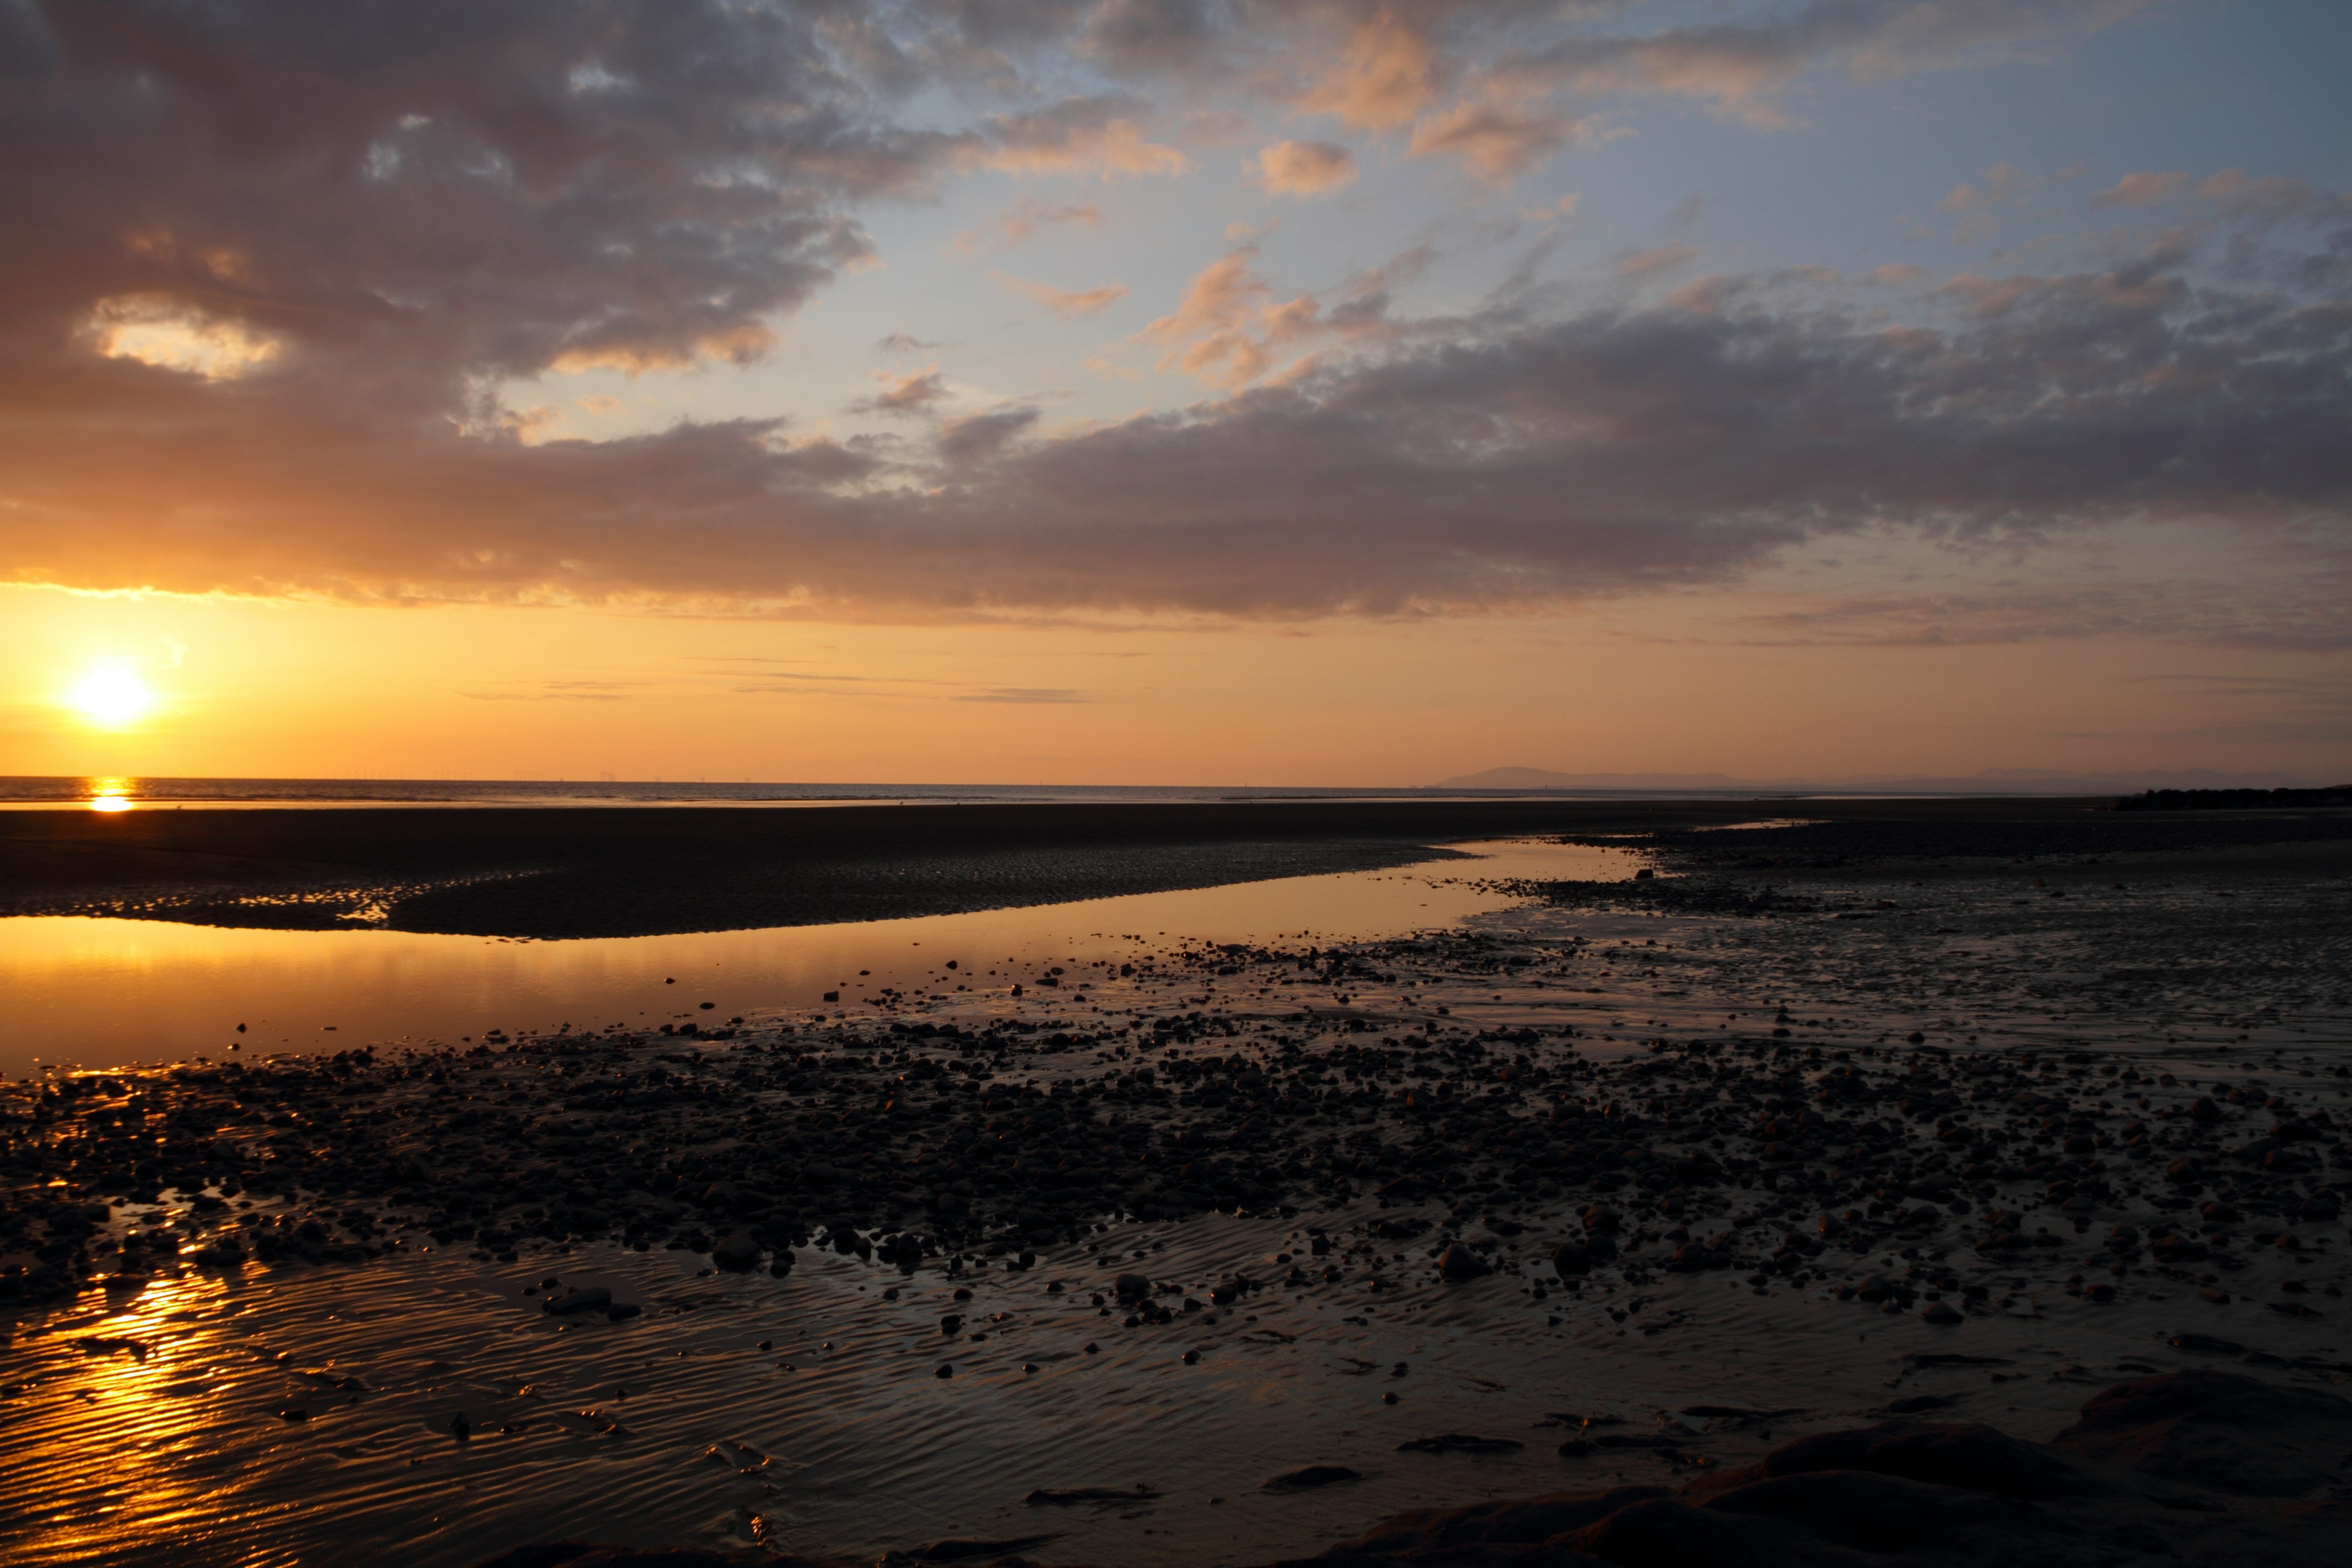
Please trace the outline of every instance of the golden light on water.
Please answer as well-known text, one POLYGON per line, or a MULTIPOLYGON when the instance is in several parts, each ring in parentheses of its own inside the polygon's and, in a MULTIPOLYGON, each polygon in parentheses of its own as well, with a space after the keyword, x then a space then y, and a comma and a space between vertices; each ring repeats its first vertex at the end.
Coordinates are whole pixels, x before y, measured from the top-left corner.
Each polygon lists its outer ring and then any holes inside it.
POLYGON ((135 781, 127 777, 107 776, 89 778, 83 781, 83 793, 87 795, 89 809, 102 813, 123 813, 133 809, 135 803, 135 781))
POLYGON ((65 693, 65 703, 92 727, 112 730, 127 729, 151 714, 157 705, 157 695, 127 666, 116 661, 107 661, 93 666, 65 693))

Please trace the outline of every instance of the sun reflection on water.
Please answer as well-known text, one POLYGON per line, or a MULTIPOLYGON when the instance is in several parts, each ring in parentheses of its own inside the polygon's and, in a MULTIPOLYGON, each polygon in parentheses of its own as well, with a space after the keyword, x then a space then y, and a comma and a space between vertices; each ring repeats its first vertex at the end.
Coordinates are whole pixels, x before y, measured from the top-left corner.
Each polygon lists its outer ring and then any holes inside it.
POLYGON ((120 813, 131 811, 133 806, 133 780, 117 777, 89 779, 86 785, 90 810, 102 813, 120 813))

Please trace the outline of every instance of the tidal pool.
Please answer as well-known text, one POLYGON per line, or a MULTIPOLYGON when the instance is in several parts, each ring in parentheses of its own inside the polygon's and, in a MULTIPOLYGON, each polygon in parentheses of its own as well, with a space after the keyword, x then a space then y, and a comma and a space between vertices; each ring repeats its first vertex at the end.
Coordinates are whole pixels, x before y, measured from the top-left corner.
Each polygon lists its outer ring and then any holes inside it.
POLYGON ((1457 846, 1476 858, 1437 859, 1417 868, 1296 878, 1066 903, 885 921, 640 937, 525 942, 373 930, 275 931, 81 916, 0 919, 0 1072, 17 1077, 42 1067, 110 1067, 205 1056, 334 1049, 574 1026, 644 1026, 702 1014, 698 1004, 712 1000, 719 1016, 825 1007, 824 994, 984 986, 988 970, 1012 964, 1093 958, 1171 934, 1228 942, 1303 935, 1335 942, 1379 938, 1510 907, 1521 900, 1479 886, 1486 879, 1626 879, 1649 862, 1628 848, 1513 841, 1457 846))

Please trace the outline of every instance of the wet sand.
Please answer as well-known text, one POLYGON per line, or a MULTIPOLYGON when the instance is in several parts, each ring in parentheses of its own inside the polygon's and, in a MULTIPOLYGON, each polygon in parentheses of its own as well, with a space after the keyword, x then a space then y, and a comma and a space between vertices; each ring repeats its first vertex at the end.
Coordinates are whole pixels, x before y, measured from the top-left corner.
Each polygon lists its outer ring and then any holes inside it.
MULTIPOLYGON (((1802 826, 1664 841, 1650 882, 1521 886, 1526 903, 1439 932, 1328 946, 1136 940, 1122 956, 845 994, 835 1016, 706 1014, 685 1033, 616 1030, 7 1086, 9 1373, 0 1458, 43 1503, 0 1522, 12 1562, 328 1561, 338 1549, 387 1562, 461 1564, 559 1537, 864 1558, 962 1539, 1040 1563, 1253 1563, 1316 1552, 1398 1509, 1623 1485, 1701 1488, 1801 1438, 1881 1420, 1975 1420, 2040 1438, 2116 1380, 2217 1367, 2289 1392, 2347 1381, 2344 1118, 2352 1112, 2352 882, 2327 826, 2189 824, 2189 843, 2017 842, 2012 817, 1966 857, 1916 837, 1867 853, 1802 826), (1355 1472, 1327 1486, 1268 1486, 1307 1465, 1355 1472), (1118 1494, 1032 1503, 1032 1493, 1087 1487, 1118 1494)), ((2252 1541, 2157 1501, 2213 1562, 2252 1541)), ((1641 1562, 1632 1524, 1551 1550, 1641 1562)), ((2281 1497, 2340 1497, 2334 1465, 2281 1497)), ((2327 1561, 2291 1539, 2263 1541, 2275 1561, 2327 1561)))

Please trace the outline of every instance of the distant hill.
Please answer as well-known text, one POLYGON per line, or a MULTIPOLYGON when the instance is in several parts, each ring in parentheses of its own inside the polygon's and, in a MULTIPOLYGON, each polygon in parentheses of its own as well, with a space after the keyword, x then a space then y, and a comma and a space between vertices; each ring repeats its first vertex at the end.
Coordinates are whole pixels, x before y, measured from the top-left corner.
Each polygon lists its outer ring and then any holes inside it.
POLYGON ((1431 788, 1472 790, 1675 791, 1760 791, 1764 792, 1884 791, 1927 794, 2086 795, 2133 794, 2154 790, 2258 790, 2328 787, 2324 782, 2277 773, 2231 774, 2208 769, 2134 771, 2092 773, 1995 767, 1965 776, 1857 775, 1751 779, 1719 773, 1572 773, 1513 765, 1441 780, 1431 788))

